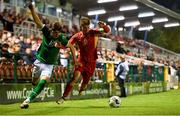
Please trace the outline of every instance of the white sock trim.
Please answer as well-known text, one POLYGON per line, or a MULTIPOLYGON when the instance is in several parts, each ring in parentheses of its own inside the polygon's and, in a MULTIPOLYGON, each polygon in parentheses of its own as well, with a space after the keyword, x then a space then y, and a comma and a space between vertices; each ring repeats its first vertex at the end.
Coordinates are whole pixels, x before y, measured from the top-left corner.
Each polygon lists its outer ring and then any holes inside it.
POLYGON ((23 102, 26 103, 30 103, 30 98, 28 98, 23 102))

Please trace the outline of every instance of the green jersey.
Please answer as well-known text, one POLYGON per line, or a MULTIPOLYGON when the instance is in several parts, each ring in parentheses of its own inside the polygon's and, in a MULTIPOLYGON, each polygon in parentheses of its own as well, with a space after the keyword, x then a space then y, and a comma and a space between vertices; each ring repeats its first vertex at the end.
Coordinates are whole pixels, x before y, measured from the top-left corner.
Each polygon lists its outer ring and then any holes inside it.
POLYGON ((53 38, 50 34, 50 33, 49 29, 45 26, 42 28, 43 36, 42 42, 37 52, 36 57, 37 59, 46 64, 55 64, 57 61, 58 56, 59 52, 59 48, 57 48, 55 47, 55 43, 59 42, 60 43, 64 46, 66 46, 68 42, 67 37, 66 38, 65 34, 59 34, 61 35, 57 38, 53 38))

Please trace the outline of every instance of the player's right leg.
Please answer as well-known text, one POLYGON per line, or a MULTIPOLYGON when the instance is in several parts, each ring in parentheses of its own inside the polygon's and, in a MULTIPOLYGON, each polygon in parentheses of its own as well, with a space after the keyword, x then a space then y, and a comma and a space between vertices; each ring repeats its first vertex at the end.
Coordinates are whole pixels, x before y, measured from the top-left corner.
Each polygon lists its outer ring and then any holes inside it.
POLYGON ((29 107, 29 103, 38 95, 39 95, 39 94, 44 88, 47 82, 49 82, 49 77, 43 77, 38 83, 37 85, 33 90, 28 98, 20 105, 21 109, 25 109, 29 107))
POLYGON ((62 96, 58 99, 57 99, 56 103, 58 104, 62 104, 65 100, 65 99, 69 94, 72 90, 75 84, 78 80, 81 74, 81 72, 79 71, 75 71, 73 77, 69 83, 67 85, 63 94, 63 96, 62 96))
POLYGON ((36 62, 35 60, 34 66, 35 64, 35 68, 33 69, 37 69, 39 70, 33 70, 33 75, 31 75, 37 77, 40 73, 40 79, 36 87, 34 87, 33 91, 31 93, 28 97, 20 106, 23 110, 24 109, 28 108, 29 105, 28 105, 31 101, 35 99, 37 95, 41 94, 40 93, 44 88, 46 84, 46 83, 50 82, 50 78, 53 70, 53 65, 46 64, 42 63, 37 60, 36 62))
POLYGON ((79 95, 82 95, 82 92, 86 90, 87 87, 90 80, 94 73, 96 65, 96 62, 90 64, 86 64, 86 67, 82 74, 82 78, 83 77, 81 82, 79 91, 79 95))
MULTIPOLYGON (((34 62, 34 65, 32 73, 32 82, 33 90, 36 88, 40 80, 40 78, 39 80, 42 71, 40 62, 37 60, 34 62)), ((30 102, 30 96, 19 106, 23 109, 25 109, 29 107, 29 105, 28 105, 30 102)))

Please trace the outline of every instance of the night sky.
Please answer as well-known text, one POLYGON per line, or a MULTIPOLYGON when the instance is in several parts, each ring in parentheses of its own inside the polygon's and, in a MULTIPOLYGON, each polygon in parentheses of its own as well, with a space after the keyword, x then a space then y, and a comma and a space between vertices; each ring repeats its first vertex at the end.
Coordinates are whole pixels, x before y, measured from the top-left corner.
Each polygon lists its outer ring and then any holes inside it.
POLYGON ((170 9, 179 13, 180 13, 180 0, 151 0, 161 5, 170 9))

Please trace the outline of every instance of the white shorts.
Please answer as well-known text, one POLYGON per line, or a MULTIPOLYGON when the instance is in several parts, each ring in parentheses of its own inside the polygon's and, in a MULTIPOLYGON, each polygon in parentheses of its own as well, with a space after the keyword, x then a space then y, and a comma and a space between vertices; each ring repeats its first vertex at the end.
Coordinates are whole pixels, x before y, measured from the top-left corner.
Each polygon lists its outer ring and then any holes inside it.
POLYGON ((45 64, 41 62, 38 60, 37 59, 34 63, 33 71, 32 74, 32 78, 36 78, 49 77, 50 78, 52 74, 54 65, 50 64, 45 64))

